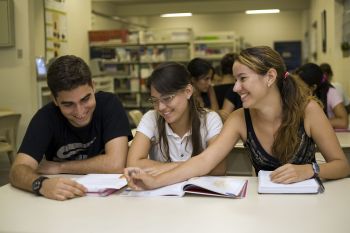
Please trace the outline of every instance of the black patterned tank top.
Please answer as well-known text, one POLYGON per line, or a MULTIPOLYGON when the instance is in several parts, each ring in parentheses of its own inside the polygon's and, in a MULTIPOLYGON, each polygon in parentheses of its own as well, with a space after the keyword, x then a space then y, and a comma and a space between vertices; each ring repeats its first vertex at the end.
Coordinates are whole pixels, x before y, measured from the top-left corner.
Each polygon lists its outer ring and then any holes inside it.
MULTIPOLYGON (((252 123, 250 114, 249 109, 244 109, 245 119, 247 131, 247 138, 244 144, 245 148, 247 148, 250 158, 257 174, 259 170, 267 170, 271 171, 274 170, 283 164, 276 158, 269 154, 264 150, 256 136, 252 123)), ((306 164, 310 163, 315 162, 315 154, 316 148, 313 139, 308 136, 305 131, 303 123, 301 124, 298 131, 299 138, 301 138, 300 144, 297 150, 287 163, 294 164, 306 164)))

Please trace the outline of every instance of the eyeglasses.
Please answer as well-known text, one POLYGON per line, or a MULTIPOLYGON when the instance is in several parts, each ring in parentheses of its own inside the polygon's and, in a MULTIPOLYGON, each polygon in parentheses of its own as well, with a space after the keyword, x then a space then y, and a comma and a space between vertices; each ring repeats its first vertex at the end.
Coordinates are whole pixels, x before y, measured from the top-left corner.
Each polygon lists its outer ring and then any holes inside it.
POLYGON ((176 95, 177 94, 172 94, 168 95, 162 96, 160 98, 152 97, 151 96, 148 100, 152 105, 156 107, 157 106, 159 105, 159 101, 160 102, 166 105, 169 105, 176 95))

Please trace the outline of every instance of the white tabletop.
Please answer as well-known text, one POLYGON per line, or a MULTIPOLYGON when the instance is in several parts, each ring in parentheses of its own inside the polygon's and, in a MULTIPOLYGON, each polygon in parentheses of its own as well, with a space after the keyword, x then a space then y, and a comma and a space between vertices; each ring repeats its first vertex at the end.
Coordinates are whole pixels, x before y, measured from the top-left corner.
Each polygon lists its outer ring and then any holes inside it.
POLYGON ((199 232, 203 233, 210 232, 252 232, 267 233, 282 232, 286 233, 307 232, 328 233, 332 232, 341 233, 348 233, 350 229, 349 219, 350 203, 350 178, 334 181, 325 182, 326 190, 324 194, 312 195, 257 195, 257 177, 239 177, 249 180, 247 196, 243 199, 228 199, 224 198, 196 196, 143 198, 139 197, 122 197, 114 194, 108 197, 83 197, 61 202, 38 197, 30 193, 22 191, 7 185, 0 188, 0 232, 61 232, 104 232, 149 232, 153 233, 164 232, 168 233, 179 232, 199 232))
POLYGON ((350 148, 350 132, 336 132, 336 135, 339 141, 342 148, 350 148))

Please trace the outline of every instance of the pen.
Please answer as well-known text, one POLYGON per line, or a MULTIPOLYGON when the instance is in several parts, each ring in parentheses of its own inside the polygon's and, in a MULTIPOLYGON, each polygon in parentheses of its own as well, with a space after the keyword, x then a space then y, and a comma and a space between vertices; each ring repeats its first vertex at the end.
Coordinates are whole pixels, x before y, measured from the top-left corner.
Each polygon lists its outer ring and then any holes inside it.
POLYGON ((315 177, 316 182, 319 184, 319 193, 323 193, 325 190, 325 188, 321 179, 317 176, 318 177, 315 177))

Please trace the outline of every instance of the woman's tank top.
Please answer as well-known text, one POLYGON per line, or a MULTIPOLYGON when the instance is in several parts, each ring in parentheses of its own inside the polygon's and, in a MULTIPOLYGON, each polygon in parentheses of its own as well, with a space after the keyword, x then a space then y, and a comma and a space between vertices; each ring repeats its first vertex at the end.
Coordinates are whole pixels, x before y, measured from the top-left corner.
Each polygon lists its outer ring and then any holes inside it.
MULTIPOLYGON (((259 170, 267 170, 271 171, 274 170, 283 164, 276 158, 269 154, 264 150, 256 136, 252 123, 250 114, 249 109, 244 109, 245 119, 247 131, 247 138, 244 144, 245 148, 247 148, 250 158, 257 174, 259 170)), ((298 135, 300 139, 300 144, 297 150, 294 154, 289 160, 288 163, 297 164, 306 164, 310 163, 315 162, 315 152, 316 150, 314 140, 306 134, 303 123, 301 124, 298 131, 298 135)))

